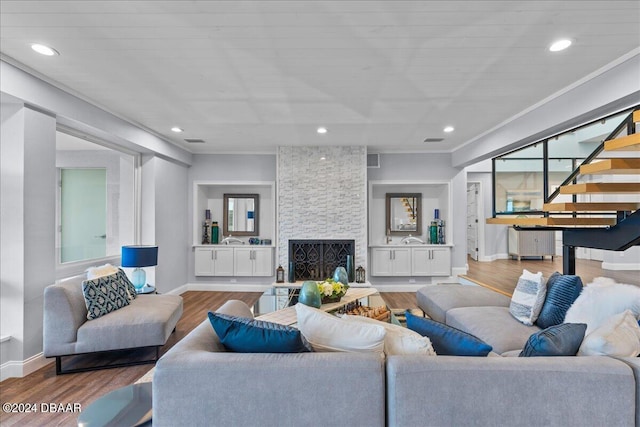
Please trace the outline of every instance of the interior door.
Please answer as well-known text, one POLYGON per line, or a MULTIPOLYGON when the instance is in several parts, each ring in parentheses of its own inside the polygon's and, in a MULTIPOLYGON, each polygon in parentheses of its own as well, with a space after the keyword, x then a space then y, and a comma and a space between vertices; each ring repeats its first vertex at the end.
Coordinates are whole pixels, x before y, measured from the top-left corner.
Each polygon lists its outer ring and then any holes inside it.
POLYGON ((468 183, 467 186, 467 252, 471 258, 477 261, 478 259, 478 218, 477 214, 478 210, 478 202, 477 198, 478 194, 478 183, 468 183))
POLYGON ((107 208, 106 185, 106 168, 61 168, 60 173, 61 220, 60 235, 60 262, 63 263, 91 259, 106 257, 106 216, 107 208))

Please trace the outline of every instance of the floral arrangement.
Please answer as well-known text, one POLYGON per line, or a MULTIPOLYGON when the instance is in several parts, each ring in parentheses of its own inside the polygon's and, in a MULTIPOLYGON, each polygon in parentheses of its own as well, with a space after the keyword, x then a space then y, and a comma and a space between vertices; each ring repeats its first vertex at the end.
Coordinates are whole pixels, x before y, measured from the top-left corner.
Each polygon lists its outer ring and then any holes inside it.
POLYGON ((339 301, 341 297, 345 295, 349 286, 344 284, 340 282, 337 282, 333 279, 329 278, 317 284, 320 295, 323 301, 332 300, 339 301))

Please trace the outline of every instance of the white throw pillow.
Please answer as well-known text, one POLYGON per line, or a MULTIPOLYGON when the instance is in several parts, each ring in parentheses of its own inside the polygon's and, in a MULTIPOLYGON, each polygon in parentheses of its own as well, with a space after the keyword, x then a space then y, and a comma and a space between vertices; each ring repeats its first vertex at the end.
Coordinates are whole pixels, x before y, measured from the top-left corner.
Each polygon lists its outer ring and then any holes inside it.
POLYGON ((107 263, 101 266, 91 267, 86 270, 87 276, 87 280, 91 280, 117 273, 119 268, 107 263))
POLYGON ((640 353, 640 327, 636 318, 630 309, 609 318, 597 329, 585 337, 578 352, 578 356, 598 356, 602 355, 624 357, 637 357, 640 353))
POLYGON ((595 281, 585 286, 576 300, 568 310, 565 316, 564 323, 583 323, 587 324, 586 336, 593 331, 614 315, 621 313, 628 309, 631 310, 634 316, 640 317, 640 287, 632 285, 616 283, 613 279, 600 277, 593 280, 595 281))
POLYGON ((525 269, 519 279, 516 287, 513 293, 509 310, 512 316, 522 323, 531 326, 536 321, 544 303, 546 295, 546 283, 541 272, 534 274, 525 269))
POLYGON ((295 305, 297 314, 297 327, 315 351, 373 352, 383 353, 386 331, 382 326, 365 324, 358 322, 349 322, 315 308, 299 303, 295 305))
POLYGON ((362 323, 367 324, 382 326, 386 331, 384 342, 384 351, 386 355, 426 355, 435 356, 436 354, 428 337, 424 337, 416 332, 398 325, 380 321, 363 316, 353 315, 345 315, 341 318, 348 322, 362 323))

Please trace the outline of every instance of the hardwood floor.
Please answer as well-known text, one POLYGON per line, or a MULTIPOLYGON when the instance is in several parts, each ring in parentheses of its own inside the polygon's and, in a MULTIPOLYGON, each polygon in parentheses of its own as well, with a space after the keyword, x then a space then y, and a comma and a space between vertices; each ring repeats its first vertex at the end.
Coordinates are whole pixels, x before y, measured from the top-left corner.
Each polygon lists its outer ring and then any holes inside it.
MULTIPOLYGON (((133 383, 150 369, 153 365, 144 365, 56 376, 53 359, 51 364, 23 378, 10 378, 0 383, 0 402, 5 403, 42 403, 71 404, 78 403, 85 407, 101 396, 113 390, 133 383)), ((469 271, 467 275, 470 279, 488 284, 507 293, 512 293, 518 278, 524 268, 534 272, 542 271, 547 277, 555 271, 562 271, 562 260, 557 258, 553 261, 525 260, 500 260, 488 263, 475 262, 469 259, 469 271)), ((208 311, 216 309, 229 299, 239 299, 252 306, 262 294, 258 292, 212 292, 190 291, 183 294, 184 304, 184 313, 175 330, 162 350, 161 355, 165 352, 205 319, 208 311)), ((3 411, 0 415, 0 426, 75 426, 78 413, 46 413, 10 414, 3 411)), ((619 282, 640 285, 640 278, 637 272, 601 270, 599 262, 577 260, 576 269, 585 284, 600 276, 612 277, 619 282)), ((417 308, 415 292, 385 292, 380 294, 389 308, 417 308)), ((103 363, 103 358, 89 356, 83 358, 95 363, 103 363)))

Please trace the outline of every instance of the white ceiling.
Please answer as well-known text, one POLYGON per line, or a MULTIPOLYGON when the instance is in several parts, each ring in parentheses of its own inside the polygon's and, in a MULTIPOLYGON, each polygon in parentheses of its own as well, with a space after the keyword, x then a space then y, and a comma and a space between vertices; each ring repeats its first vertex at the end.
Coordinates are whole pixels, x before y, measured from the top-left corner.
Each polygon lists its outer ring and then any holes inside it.
POLYGON ((0 51, 7 60, 16 61, 119 115, 148 128, 194 153, 231 152, 274 152, 277 145, 367 145, 370 152, 451 151, 512 116, 640 46, 640 1, 147 1, 0 1, 0 51), (34 53, 28 46, 36 41, 57 48, 61 56, 45 57, 34 53), (554 54, 547 51, 548 44, 561 36, 575 40, 568 50, 554 54), (184 138, 203 138, 206 144, 185 144, 184 138), (442 143, 423 143, 424 138, 446 138, 442 143), (186 130, 178 135, 168 130, 176 124, 186 130), (323 136, 314 132, 319 125, 330 130, 323 136), (441 130, 448 124, 457 129, 449 135, 441 130))

